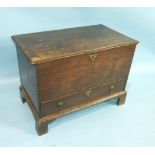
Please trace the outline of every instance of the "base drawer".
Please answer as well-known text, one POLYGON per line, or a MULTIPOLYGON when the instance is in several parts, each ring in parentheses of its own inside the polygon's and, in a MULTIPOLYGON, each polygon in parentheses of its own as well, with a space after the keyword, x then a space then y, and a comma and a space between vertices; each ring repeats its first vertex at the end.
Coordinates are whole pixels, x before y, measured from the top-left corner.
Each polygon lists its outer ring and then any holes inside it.
POLYGON ((74 94, 71 94, 67 96, 55 99, 50 101, 44 102, 41 103, 41 115, 44 116, 59 112, 71 107, 77 106, 77 105, 93 101, 94 100, 104 96, 110 95, 117 92, 124 90, 125 84, 125 80, 121 80, 119 81, 106 84, 102 84, 94 87, 83 90, 79 92, 75 92, 74 94))

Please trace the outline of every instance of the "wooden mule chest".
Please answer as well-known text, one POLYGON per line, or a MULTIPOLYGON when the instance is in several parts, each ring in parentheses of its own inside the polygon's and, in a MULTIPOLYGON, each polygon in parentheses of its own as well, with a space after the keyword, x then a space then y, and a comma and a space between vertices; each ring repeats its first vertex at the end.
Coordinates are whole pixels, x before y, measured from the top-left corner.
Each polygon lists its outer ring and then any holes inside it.
POLYGON ((134 40, 107 27, 102 25, 92 25, 94 26, 89 26, 59 30, 11 36, 16 45, 18 60, 21 85, 20 88, 20 93, 22 101, 27 102, 34 116, 36 124, 36 128, 38 135, 45 134, 48 130, 48 123, 56 118, 74 111, 91 106, 99 102, 115 98, 118 98, 117 103, 119 106, 125 102, 126 93, 125 88, 134 53, 138 41, 134 40))

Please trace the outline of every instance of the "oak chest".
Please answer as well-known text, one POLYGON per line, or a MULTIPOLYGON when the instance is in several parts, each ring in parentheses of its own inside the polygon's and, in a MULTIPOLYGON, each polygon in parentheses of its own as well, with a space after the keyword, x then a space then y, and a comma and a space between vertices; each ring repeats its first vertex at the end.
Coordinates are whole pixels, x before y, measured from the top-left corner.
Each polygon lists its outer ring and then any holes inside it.
POLYGON ((36 124, 36 129, 38 134, 41 135, 48 131, 48 123, 56 118, 69 113, 95 104, 113 98, 118 98, 117 104, 120 105, 125 102, 126 93, 125 88, 134 53, 137 41, 115 31, 103 25, 96 25, 92 26, 89 26, 59 30, 11 36, 16 45, 18 60, 21 85, 20 88, 20 93, 22 101, 27 102, 34 116, 36 124))

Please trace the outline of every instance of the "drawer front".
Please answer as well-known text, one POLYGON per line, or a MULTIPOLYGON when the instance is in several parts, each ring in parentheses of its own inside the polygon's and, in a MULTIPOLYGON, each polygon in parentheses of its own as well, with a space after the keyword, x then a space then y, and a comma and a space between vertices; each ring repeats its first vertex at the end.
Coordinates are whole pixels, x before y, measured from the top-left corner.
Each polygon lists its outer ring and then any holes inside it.
POLYGON ((130 45, 131 46, 124 46, 97 52, 89 53, 84 54, 52 61, 43 63, 37 66, 38 75, 39 91, 39 96, 41 101, 51 100, 52 99, 70 94, 74 92, 80 91, 87 88, 95 86, 102 83, 108 83, 112 81, 116 81, 122 79, 127 78, 135 47, 130 45))
POLYGON ((63 111, 64 110, 72 107, 77 106, 84 103, 85 104, 100 98, 104 96, 110 95, 120 91, 124 90, 125 82, 124 80, 120 80, 122 81, 106 84, 105 86, 104 84, 88 89, 82 91, 62 98, 57 99, 47 102, 43 102, 41 105, 41 114, 42 116, 46 116, 52 114, 63 111))

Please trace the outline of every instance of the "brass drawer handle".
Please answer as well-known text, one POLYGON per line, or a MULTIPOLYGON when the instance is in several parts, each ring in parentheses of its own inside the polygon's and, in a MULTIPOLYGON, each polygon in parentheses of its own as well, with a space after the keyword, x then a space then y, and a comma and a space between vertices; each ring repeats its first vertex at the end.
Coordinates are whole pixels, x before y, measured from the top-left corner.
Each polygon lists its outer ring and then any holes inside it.
POLYGON ((57 105, 59 107, 61 107, 65 104, 62 102, 58 102, 57 105))
POLYGON ((110 93, 112 93, 114 91, 115 87, 116 86, 111 85, 113 86, 110 86, 110 93))
POLYGON ((92 92, 92 90, 89 90, 85 91, 85 93, 88 97, 92 92))
POLYGON ((95 61, 95 60, 97 56, 97 54, 95 52, 94 54, 90 54, 89 57, 92 62, 95 61))

